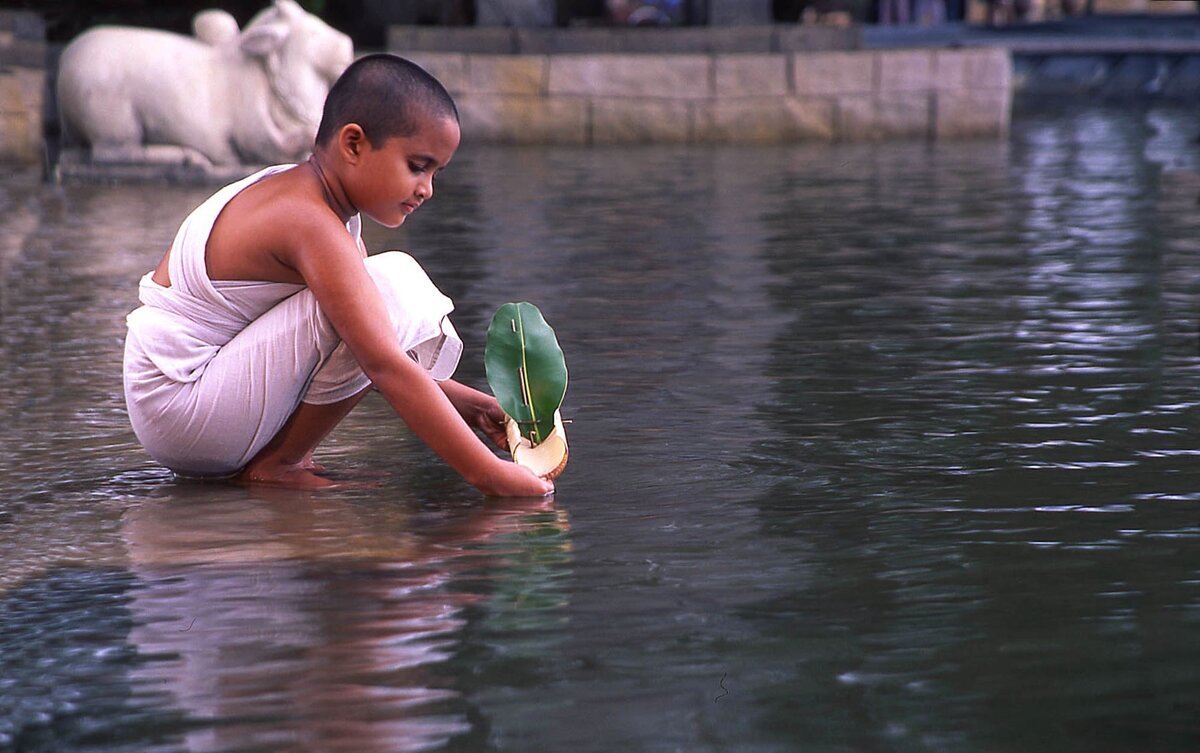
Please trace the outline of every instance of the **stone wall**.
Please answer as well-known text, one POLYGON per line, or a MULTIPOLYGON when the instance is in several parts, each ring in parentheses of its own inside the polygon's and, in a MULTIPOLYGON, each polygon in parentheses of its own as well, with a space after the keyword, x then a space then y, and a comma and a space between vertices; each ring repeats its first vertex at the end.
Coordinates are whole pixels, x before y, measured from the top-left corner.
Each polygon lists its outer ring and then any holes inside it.
POLYGON ((460 110, 465 139, 475 142, 585 144, 622 143, 763 143, 807 140, 852 141, 910 138, 1000 137, 1008 132, 1011 104, 1011 63, 1006 49, 907 50, 745 54, 704 54, 504 55, 436 52, 404 54, 436 75, 454 95, 460 110))
POLYGON ((623 27, 569 28, 503 27, 446 27, 395 25, 388 27, 387 46, 390 51, 404 55, 420 52, 452 52, 482 54, 604 54, 612 53, 673 54, 785 53, 859 49, 862 45, 862 30, 859 26, 839 27, 790 24, 718 27, 627 28, 623 27))
POLYGON ((36 164, 43 160, 43 130, 46 82, 46 49, 44 23, 37 14, 29 12, 0 11, 0 163, 36 164))

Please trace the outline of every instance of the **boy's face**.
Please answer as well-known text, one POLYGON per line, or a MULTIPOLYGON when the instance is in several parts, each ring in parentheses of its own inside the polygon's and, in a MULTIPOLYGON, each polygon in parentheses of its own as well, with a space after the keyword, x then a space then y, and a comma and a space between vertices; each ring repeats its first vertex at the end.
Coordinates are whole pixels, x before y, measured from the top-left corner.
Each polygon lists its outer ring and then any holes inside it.
POLYGON ((398 227, 424 202, 432 197, 434 176, 450 162, 460 142, 460 127, 453 119, 425 117, 413 135, 391 137, 377 148, 364 141, 364 150, 356 170, 356 191, 352 199, 360 211, 386 227, 398 227))

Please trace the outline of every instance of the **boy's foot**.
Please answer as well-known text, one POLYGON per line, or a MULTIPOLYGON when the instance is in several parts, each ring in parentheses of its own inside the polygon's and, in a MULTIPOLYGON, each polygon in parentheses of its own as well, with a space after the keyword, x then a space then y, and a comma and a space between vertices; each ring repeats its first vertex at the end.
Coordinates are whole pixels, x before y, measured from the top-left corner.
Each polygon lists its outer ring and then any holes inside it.
POLYGON ((327 475, 327 468, 322 464, 315 462, 311 456, 311 455, 301 462, 300 467, 305 470, 309 471, 314 474, 321 476, 327 475))
POLYGON ((336 482, 317 474, 325 470, 322 467, 319 472, 303 465, 279 465, 265 464, 249 465, 235 477, 240 483, 270 485, 298 489, 321 489, 336 486, 336 482))

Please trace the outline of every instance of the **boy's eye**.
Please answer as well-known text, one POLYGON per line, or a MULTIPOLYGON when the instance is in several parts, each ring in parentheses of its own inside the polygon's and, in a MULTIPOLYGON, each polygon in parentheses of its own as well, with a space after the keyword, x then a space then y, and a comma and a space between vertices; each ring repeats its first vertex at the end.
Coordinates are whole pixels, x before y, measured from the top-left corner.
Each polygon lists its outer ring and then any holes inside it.
POLYGON ((426 171, 426 167, 425 165, 413 162, 410 162, 409 165, 411 171, 415 173, 422 173, 426 171))

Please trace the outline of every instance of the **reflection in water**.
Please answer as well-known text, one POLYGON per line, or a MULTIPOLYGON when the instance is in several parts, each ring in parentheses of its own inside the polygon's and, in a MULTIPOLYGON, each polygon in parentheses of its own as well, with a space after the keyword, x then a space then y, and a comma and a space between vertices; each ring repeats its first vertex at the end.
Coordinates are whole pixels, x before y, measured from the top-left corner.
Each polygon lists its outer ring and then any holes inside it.
MULTIPOLYGON (((779 483, 758 502, 775 543, 832 575, 829 580, 779 592, 742 611, 762 632, 762 655, 790 658, 796 674, 764 683, 758 694, 762 726, 785 739, 828 740, 830 723, 846 731, 833 738, 859 749, 1121 750, 1150 738, 1160 750, 1186 749, 1199 738, 1194 678, 1200 655, 1186 637, 1198 617, 1195 528, 1197 351, 1195 337, 1196 245, 1163 243, 1195 233, 1195 199, 1158 193, 1159 167, 1144 160, 1139 121, 1088 112, 1027 120, 1008 154, 962 156, 941 148, 903 185, 919 201, 886 193, 855 204, 865 217, 889 216, 883 240, 878 225, 827 219, 828 205, 780 210, 766 220, 780 231, 768 251, 784 282, 770 288, 780 307, 794 306, 797 317, 772 345, 776 394, 763 408, 774 424, 762 458, 779 483), (1175 658, 1154 670, 1140 661, 1168 656, 1175 658), (1185 507, 1140 504, 1171 500, 1185 507)), ((829 202, 855 203, 853 177, 827 183, 829 202)), ((913 169, 900 150, 888 149, 880 169, 913 169)))
MULTIPOLYGON (((144 504, 127 512, 123 531, 137 583, 128 604, 134 624, 128 639, 146 661, 132 672, 133 687, 165 692, 187 716, 186 750, 225 750, 238 747, 324 751, 400 751, 429 749, 471 729, 453 678, 440 677, 436 668, 455 652, 467 619, 463 612, 505 589, 514 561, 532 556, 519 548, 533 542, 562 565, 564 517, 542 500, 522 506, 490 505, 428 530, 418 530, 419 518, 402 508, 386 510, 326 495, 268 494, 257 490, 245 499, 175 499, 144 504)), ((540 612, 561 608, 561 598, 551 590, 533 607, 540 612)))
POLYGON ((23 740, 55 751, 86 742, 99 729, 111 735, 110 722, 92 718, 98 707, 136 722, 122 736, 150 750, 166 727, 169 748, 193 751, 238 750, 387 751, 427 750, 470 732, 471 704, 440 667, 459 650, 463 631, 483 615, 530 632, 558 626, 565 601, 558 584, 570 559, 565 516, 548 500, 495 502, 449 515, 429 515, 399 501, 390 505, 357 496, 256 490, 233 494, 223 485, 175 485, 168 497, 129 506, 119 530, 128 552, 128 571, 59 571, 28 583, 7 596, 6 639, 24 633, 25 646, 2 646, 9 690, 19 691, 0 732, 0 742, 11 741, 14 720, 23 740), (56 668, 57 682, 104 677, 99 699, 78 691, 61 698, 53 682, 32 693, 29 684, 48 667, 56 668), (63 614, 66 641, 37 634, 38 609, 63 614), (76 604, 69 595, 99 588, 111 595, 76 604))
POLYGON ((321 460, 371 487, 307 497, 176 482, 146 459, 129 432, 119 393, 120 338, 137 276, 152 264, 197 196, 191 190, 0 185, 0 405, 11 420, 0 447, 0 751, 359 750, 1017 751, 1194 750, 1200 734, 1195 678, 1200 671, 1200 502, 1197 440, 1200 150, 1190 109, 1156 107, 1020 113, 1009 142, 693 148, 463 149, 421 216, 397 231, 369 228, 369 245, 411 249, 459 304, 454 317, 467 345, 461 377, 482 386, 482 335, 495 307, 508 300, 535 300, 556 328, 571 367, 572 461, 551 508, 485 504, 370 397, 331 438, 321 460))

